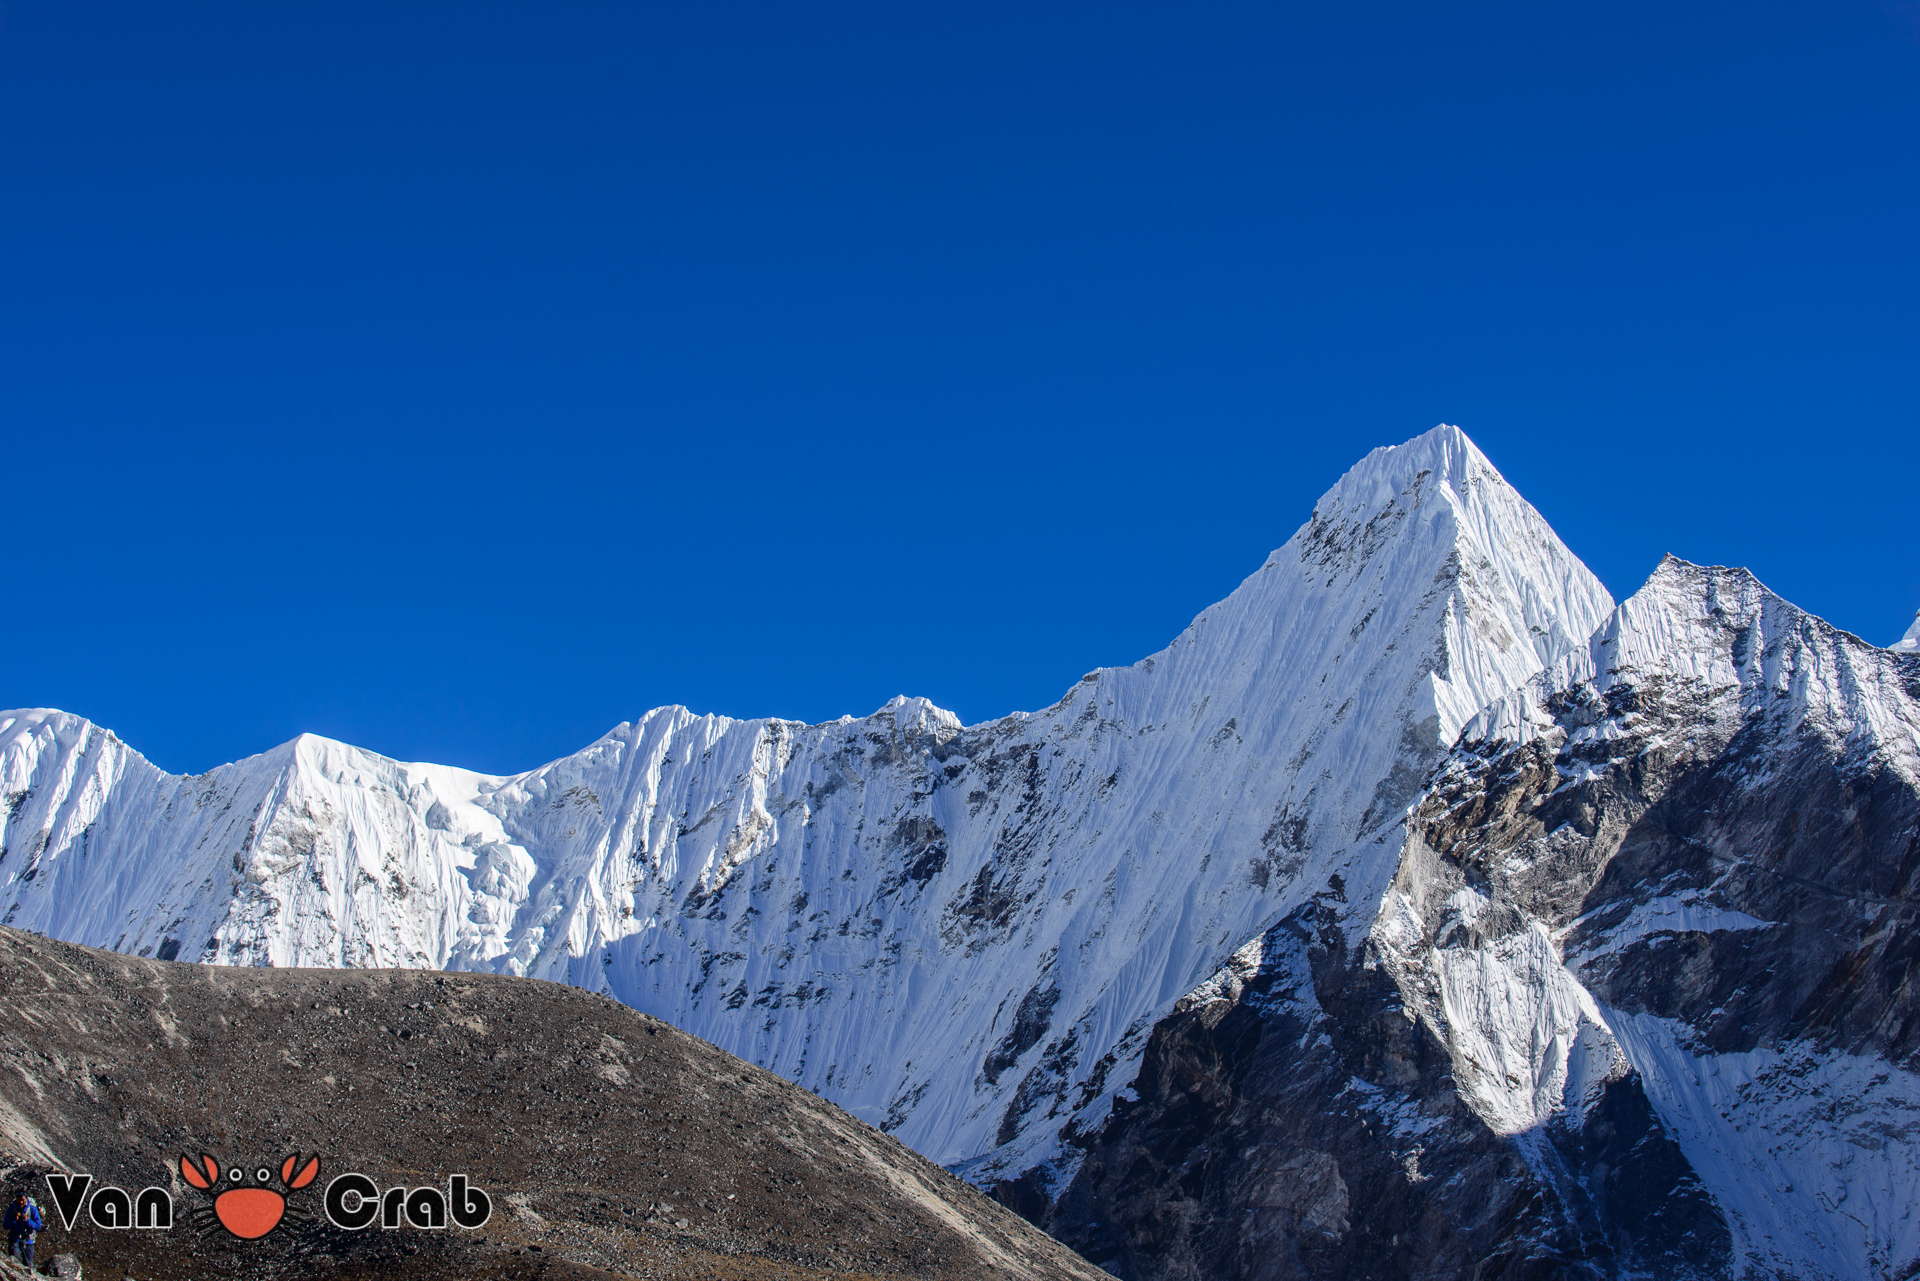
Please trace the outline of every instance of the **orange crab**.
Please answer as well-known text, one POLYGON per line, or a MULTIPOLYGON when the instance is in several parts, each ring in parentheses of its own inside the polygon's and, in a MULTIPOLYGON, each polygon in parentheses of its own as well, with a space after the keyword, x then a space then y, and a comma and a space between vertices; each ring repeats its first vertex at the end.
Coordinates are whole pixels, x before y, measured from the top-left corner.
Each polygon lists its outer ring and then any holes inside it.
MULTIPOLYGON (((258 1167, 250 1183, 243 1168, 236 1166, 227 1171, 226 1188, 216 1193, 211 1210, 221 1226, 238 1238, 253 1240, 264 1236, 280 1224, 288 1209, 284 1193, 271 1186, 274 1172, 266 1166, 258 1167)), ((184 1180, 197 1189, 213 1193, 223 1182, 221 1167, 211 1155, 203 1154, 198 1163, 183 1155, 179 1167, 184 1180)), ((298 1153, 286 1158, 280 1167, 278 1182, 291 1192, 312 1184, 319 1171, 319 1157, 312 1156, 300 1167, 298 1153)))

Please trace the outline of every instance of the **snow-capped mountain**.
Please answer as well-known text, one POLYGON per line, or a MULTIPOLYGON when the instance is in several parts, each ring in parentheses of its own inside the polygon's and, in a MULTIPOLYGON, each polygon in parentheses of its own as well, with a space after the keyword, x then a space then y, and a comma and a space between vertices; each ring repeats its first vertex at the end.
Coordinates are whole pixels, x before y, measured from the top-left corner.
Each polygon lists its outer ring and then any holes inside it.
POLYGON ((1313 518, 1227 600, 1205 612, 1167 649, 1131 667, 1091 672, 1051 709, 969 728, 922 700, 897 699, 870 717, 815 726, 655 711, 568 758, 511 779, 393 761, 312 736, 195 778, 163 775, 104 730, 59 713, 14 713, 4 735, 6 922, 74 941, 169 958, 238 964, 451 966, 554 978, 606 991, 822 1093, 944 1162, 976 1158, 1031 1135, 1001 1160, 1035 1160, 1061 1121, 1121 1086, 1150 1022, 1398 816, 1464 723, 1484 705, 1580 646, 1612 605, 1604 590, 1456 428, 1369 455, 1317 504, 1313 518))
MULTIPOLYGON (((1749 576, 1669 562, 1621 608, 1457 428, 1443 427, 1359 462, 1261 569, 1152 658, 1088 674, 1051 708, 968 728, 923 700, 896 699, 870 717, 812 726, 655 710, 567 759, 509 778, 391 760, 312 736, 194 778, 165 775, 98 726, 54 711, 0 713, 0 899, 6 923, 144 955, 231 964, 434 966, 548 977, 603 991, 806 1085, 988 1187, 1108 1267, 1129 1276, 1455 1275, 1489 1258, 1618 1274, 1840 1276, 1920 1255, 1899 1208, 1846 1220, 1833 1197, 1907 1193, 1905 1025, 1835 1039, 1788 997, 1856 959, 1889 1020, 1906 999, 1875 948, 1908 939, 1918 660, 1852 639, 1770 597, 1749 576), (1865 1090, 1845 1153, 1814 1131, 1808 1081, 1865 1090), (1883 807, 1870 830, 1822 814, 1857 814, 1863 778, 1883 807), (1739 826, 1760 813, 1799 814, 1796 838, 1739 826), (1814 908, 1773 891, 1796 877, 1820 888, 1814 908), (1758 991, 1771 1021, 1726 1023, 1758 991), (1755 1194, 1760 1166, 1789 1190, 1755 1194), (1659 1219, 1623 1245, 1622 1223, 1659 1219), (1852 1155, 1876 1131, 1885 1151, 1852 1155)), ((1837 978, 1836 1019, 1866 998, 1837 978)))

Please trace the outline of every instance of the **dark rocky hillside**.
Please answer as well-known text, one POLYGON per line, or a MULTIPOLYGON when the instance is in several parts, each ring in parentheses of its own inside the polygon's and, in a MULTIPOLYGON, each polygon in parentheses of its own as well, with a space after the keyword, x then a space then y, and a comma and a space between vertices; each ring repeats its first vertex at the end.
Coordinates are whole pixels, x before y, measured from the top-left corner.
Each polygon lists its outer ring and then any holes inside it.
POLYGON ((41 1262, 69 1250, 97 1277, 166 1281, 228 1277, 578 1278, 609 1276, 738 1279, 785 1277, 1090 1278, 1099 1272, 930 1162, 808 1092, 606 998, 542 981, 435 972, 241 969, 148 961, 0 929, 0 972, 9 1010, 0 1031, 0 1132, 12 1186, 29 1182, 51 1211, 44 1170, 83 1172, 132 1191, 156 1184, 170 1188, 178 1219, 172 1231, 100 1231, 83 1215, 71 1233, 52 1222, 38 1247, 41 1262), (380 1186, 438 1184, 461 1172, 493 1196, 493 1218, 479 1229, 340 1231, 319 1212, 325 1183, 341 1171, 362 1171, 380 1186), (289 1220, 257 1242, 197 1227, 190 1212, 208 1200, 179 1177, 179 1156, 204 1152, 249 1171, 299 1153, 320 1155, 321 1177, 288 1197, 289 1220))

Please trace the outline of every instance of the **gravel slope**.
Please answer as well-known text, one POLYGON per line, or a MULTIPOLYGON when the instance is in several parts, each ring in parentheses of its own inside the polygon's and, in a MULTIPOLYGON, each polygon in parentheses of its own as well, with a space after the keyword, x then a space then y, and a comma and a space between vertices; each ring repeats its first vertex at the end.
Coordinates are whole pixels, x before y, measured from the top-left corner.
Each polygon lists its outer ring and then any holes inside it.
POLYGON ((82 1219, 70 1234, 51 1224, 39 1253, 75 1252, 92 1275, 154 1279, 272 1276, 817 1278, 854 1276, 1094 1278, 1103 1274, 927 1160, 806 1091, 604 997, 535 979, 410 971, 241 969, 144 960, 0 928, 0 972, 11 1016, 0 1024, 0 1136, 13 1185, 31 1178, 46 1205, 45 1168, 83 1171, 133 1191, 155 1183, 170 1187, 179 1221, 171 1232, 103 1232, 82 1219), (178 1177, 179 1154, 207 1152, 250 1170, 298 1152, 321 1154, 322 1177, 291 1197, 288 1222, 257 1242, 194 1227, 189 1212, 207 1200, 178 1177), (325 1181, 351 1169, 383 1186, 437 1184, 460 1172, 493 1194, 494 1217, 478 1230, 341 1232, 319 1214, 325 1181))

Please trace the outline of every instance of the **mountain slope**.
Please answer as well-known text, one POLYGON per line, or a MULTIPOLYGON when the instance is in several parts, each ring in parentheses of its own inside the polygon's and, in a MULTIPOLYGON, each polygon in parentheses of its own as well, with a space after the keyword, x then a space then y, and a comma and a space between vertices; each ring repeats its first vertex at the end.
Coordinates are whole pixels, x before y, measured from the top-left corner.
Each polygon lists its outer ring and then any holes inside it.
POLYGON ((172 1193, 176 1223, 170 1232, 103 1231, 82 1215, 69 1233, 51 1216, 38 1256, 72 1251, 91 1276, 177 1279, 213 1276, 476 1278, 654 1277, 727 1279, 905 1276, 962 1281, 1012 1275, 1059 1281, 1090 1281, 1100 1273, 934 1165, 808 1093, 645 1016, 577 990, 530 980, 418 971, 226 969, 143 960, 0 930, 0 977, 10 1001, 0 1039, 0 1138, 14 1186, 29 1184, 51 1210, 40 1172, 53 1167, 131 1190, 159 1185, 172 1193), (290 1193, 288 1222, 257 1242, 194 1228, 189 1212, 207 1201, 178 1178, 178 1159, 208 1153, 247 1172, 298 1153, 320 1157, 320 1175, 307 1191, 290 1193), (338 1231, 320 1215, 321 1188, 351 1170, 383 1187, 438 1185, 461 1173, 492 1197, 491 1218, 479 1229, 338 1231))
POLYGON ((1130 667, 1092 672, 1051 709, 969 728, 923 701, 899 699, 868 718, 814 726, 653 711, 573 756, 511 779, 401 763, 312 736, 195 778, 165 776, 96 726, 52 712, 0 716, 0 787, 6 790, 4 920, 63 938, 145 954, 237 964, 441 966, 555 978, 610 994, 809 1087, 983 1182, 1014 1172, 1063 1181, 1080 1149, 1060 1139, 1096 1127, 1138 1063, 1153 1023, 1247 941, 1334 883, 1377 897, 1395 864, 1380 842, 1475 712, 1581 648, 1613 602, 1461 432, 1444 427, 1356 464, 1284 547, 1163 651, 1130 667))
POLYGON ((1247 948, 1155 1028, 1135 1089, 1095 1135, 1073 1184, 1055 1199, 1014 1180, 1000 1194, 1108 1268, 1129 1277, 1907 1277, 1920 1259, 1915 1117, 1920 1111, 1920 1015, 1912 991, 1920 868, 1920 660, 1876 648, 1795 609, 1743 572, 1668 560, 1585 646, 1473 721, 1395 835, 1392 883, 1366 897, 1325 892, 1247 948))

